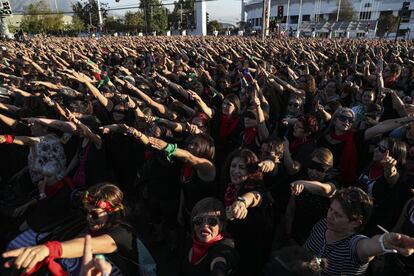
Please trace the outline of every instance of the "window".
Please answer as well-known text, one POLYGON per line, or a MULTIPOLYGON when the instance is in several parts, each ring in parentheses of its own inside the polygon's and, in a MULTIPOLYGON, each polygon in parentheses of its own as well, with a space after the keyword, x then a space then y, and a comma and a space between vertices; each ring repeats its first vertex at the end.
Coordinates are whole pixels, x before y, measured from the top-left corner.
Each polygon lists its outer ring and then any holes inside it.
POLYGON ((371 11, 366 11, 368 12, 360 12, 360 18, 358 19, 363 20, 370 20, 371 18, 371 11))
POLYGON ((371 3, 365 3, 364 7, 366 8, 370 8, 371 7, 371 3))
POLYGON ((310 21, 310 15, 303 15, 302 17, 302 21, 310 21))
POLYGON ((290 23, 295 24, 299 23, 298 22, 299 16, 291 16, 290 19, 290 23))

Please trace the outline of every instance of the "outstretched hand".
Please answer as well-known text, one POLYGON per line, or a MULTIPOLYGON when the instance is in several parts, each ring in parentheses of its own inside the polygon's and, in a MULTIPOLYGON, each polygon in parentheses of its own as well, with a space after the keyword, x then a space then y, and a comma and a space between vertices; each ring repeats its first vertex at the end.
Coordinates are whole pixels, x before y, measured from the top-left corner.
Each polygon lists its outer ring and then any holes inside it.
POLYGON ((398 253, 405 256, 409 256, 413 254, 414 252, 414 238, 413 238, 409 236, 397 233, 387 233, 384 239, 384 243, 387 248, 391 248, 395 249, 398 253))
POLYGON ((86 235, 85 237, 83 257, 82 260, 82 265, 80 273, 81 276, 105 276, 110 274, 112 270, 112 265, 106 261, 103 255, 96 255, 94 258, 92 251, 92 239, 90 235, 86 235))
POLYGON ((42 261, 49 256, 49 250, 47 246, 43 245, 37 245, 39 246, 26 247, 13 250, 3 253, 2 256, 4 258, 13 258, 13 259, 5 262, 3 267, 9 268, 14 266, 18 269, 22 269, 26 272, 30 271, 36 264, 42 261))

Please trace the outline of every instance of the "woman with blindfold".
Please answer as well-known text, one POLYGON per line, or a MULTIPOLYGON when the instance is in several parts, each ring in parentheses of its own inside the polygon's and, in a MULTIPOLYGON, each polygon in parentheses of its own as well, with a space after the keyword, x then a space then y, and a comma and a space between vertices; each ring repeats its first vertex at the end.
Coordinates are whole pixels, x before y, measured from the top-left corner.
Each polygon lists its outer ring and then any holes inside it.
POLYGON ((291 197, 287 207, 286 216, 286 232, 294 241, 300 245, 304 243, 309 235, 313 225, 323 217, 329 207, 329 198, 333 196, 336 190, 336 187, 330 173, 333 165, 333 155, 327 148, 319 148, 312 152, 310 160, 305 167, 305 175, 290 184, 291 188, 291 197))
POLYGON ((270 250, 272 228, 271 203, 271 198, 262 181, 263 174, 259 169, 259 159, 253 152, 247 149, 234 150, 228 157, 223 176, 222 183, 225 188, 224 195, 224 201, 228 218, 231 220, 229 224, 229 232, 235 240, 236 248, 239 253, 241 258, 240 269, 240 275, 258 275, 261 270, 270 250))
POLYGON ((237 275, 236 271, 238 259, 238 255, 235 249, 233 240, 227 237, 225 232, 226 220, 226 212, 223 204, 217 199, 209 197, 201 200, 195 205, 191 213, 192 244, 188 254, 185 254, 180 275, 187 276, 214 276, 237 275))
MULTIPOLYGON (((93 254, 103 254, 112 265, 112 271, 111 275, 137 275, 139 270, 138 259, 138 255, 136 243, 137 238, 132 228, 124 222, 123 192, 116 186, 108 183, 102 183, 93 186, 84 194, 82 199, 86 213, 86 219, 88 227, 86 232, 92 236, 91 245, 93 254)), ((4 263, 7 268, 13 266, 29 275, 34 273, 43 266, 47 266, 49 270, 55 275, 79 275, 80 261, 84 251, 85 240, 84 236, 63 242, 55 241, 49 241, 44 244, 30 247, 16 249, 3 253, 3 258, 15 258, 4 263)))

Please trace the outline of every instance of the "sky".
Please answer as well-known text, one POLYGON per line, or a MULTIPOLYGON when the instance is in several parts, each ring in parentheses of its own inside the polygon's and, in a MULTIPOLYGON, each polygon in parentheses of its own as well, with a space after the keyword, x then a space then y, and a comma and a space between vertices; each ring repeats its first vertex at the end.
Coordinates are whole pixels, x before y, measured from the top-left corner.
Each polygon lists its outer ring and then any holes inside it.
MULTIPOLYGON (((224 23, 232 23, 234 24, 240 21, 241 5, 241 0, 217 0, 213 1, 206 1, 207 11, 210 16, 210 20, 217 20, 224 23)), ((139 0, 120 0, 119 2, 115 2, 115 0, 101 0, 99 1, 108 3, 111 8, 132 6, 136 6, 139 4, 139 0)), ((161 0, 163 4, 173 3, 173 0, 161 0)), ((116 11, 117 14, 122 14, 128 10, 116 11)), ((166 7, 173 7, 171 4, 166 7)))

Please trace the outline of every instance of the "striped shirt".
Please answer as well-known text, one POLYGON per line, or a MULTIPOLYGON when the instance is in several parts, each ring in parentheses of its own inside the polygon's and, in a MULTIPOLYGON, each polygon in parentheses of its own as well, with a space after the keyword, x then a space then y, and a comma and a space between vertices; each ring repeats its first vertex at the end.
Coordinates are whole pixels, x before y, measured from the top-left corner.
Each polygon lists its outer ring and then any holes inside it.
POLYGON ((314 227, 310 236, 304 246, 308 250, 318 257, 328 259, 328 265, 321 275, 327 275, 334 276, 338 275, 343 276, 364 275, 368 267, 368 263, 362 262, 357 255, 357 245, 360 240, 367 239, 365 235, 353 234, 341 240, 333 242, 328 244, 326 240, 327 223, 326 219, 321 219, 314 227))

